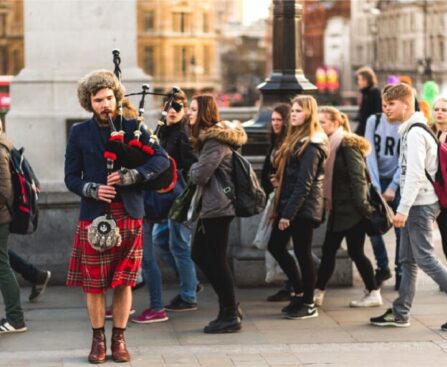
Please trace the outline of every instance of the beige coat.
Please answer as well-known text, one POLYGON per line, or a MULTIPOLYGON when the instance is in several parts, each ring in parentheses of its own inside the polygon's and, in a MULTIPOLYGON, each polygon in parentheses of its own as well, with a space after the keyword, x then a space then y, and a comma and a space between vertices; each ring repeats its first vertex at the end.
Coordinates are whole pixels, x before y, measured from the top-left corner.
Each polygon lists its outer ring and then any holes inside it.
POLYGON ((11 142, 3 132, 0 132, 0 224, 8 224, 11 220, 11 215, 8 206, 11 208, 13 203, 13 188, 11 178, 11 174, 9 160, 9 151, 13 146, 11 142))

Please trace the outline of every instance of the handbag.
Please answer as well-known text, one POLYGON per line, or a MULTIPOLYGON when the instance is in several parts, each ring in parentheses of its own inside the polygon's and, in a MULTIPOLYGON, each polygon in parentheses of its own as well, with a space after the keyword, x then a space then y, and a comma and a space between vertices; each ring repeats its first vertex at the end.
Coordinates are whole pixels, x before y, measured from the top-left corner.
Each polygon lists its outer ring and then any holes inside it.
POLYGON ((168 214, 168 218, 181 223, 185 222, 187 219, 187 214, 191 204, 192 199, 194 195, 196 189, 196 185, 189 179, 184 190, 174 201, 170 209, 168 214))
POLYGON ((388 230, 392 228, 393 222, 394 213, 392 209, 383 197, 377 190, 371 182, 369 174, 365 169, 367 178, 369 183, 369 187, 367 197, 369 204, 373 207, 373 211, 371 215, 365 219, 366 232, 369 236, 373 236, 382 235, 389 231, 388 230))
POLYGON ((146 218, 152 221, 160 221, 166 219, 173 204, 176 199, 185 189, 186 183, 181 170, 177 170, 177 180, 175 185, 173 189, 167 192, 163 192, 152 190, 146 191, 144 199, 145 214, 146 218))
POLYGON ((258 248, 262 250, 266 250, 269 242, 272 230, 272 223, 269 223, 269 221, 273 208, 275 192, 273 191, 269 196, 266 206, 262 214, 257 230, 255 238, 253 242, 253 246, 258 248))

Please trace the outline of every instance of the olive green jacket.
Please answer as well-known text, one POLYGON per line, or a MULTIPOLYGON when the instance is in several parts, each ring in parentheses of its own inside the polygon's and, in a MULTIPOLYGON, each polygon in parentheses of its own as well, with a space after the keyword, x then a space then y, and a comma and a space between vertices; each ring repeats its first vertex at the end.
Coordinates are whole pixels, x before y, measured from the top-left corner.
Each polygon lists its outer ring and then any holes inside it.
POLYGON ((367 200, 367 194, 369 186, 366 175, 366 169, 365 157, 369 152, 370 146, 367 140, 355 134, 346 134, 337 150, 334 165, 332 185, 332 199, 333 207, 329 217, 328 230, 335 232, 340 232, 350 229, 372 213, 372 208, 367 200))

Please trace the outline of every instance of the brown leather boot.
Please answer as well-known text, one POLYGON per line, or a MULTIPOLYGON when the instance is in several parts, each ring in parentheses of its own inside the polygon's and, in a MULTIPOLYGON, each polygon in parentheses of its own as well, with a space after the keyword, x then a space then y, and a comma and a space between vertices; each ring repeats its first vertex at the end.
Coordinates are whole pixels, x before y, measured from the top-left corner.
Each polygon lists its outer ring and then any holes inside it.
POLYGON ((91 350, 88 357, 88 361, 93 364, 98 364, 106 362, 106 340, 105 335, 104 328, 99 328, 97 329, 93 329, 93 333, 91 350))
POLYGON ((128 362, 131 358, 126 346, 126 343, 124 337, 124 333, 125 329, 113 327, 112 334, 111 348, 112 352, 112 357, 115 362, 128 362))

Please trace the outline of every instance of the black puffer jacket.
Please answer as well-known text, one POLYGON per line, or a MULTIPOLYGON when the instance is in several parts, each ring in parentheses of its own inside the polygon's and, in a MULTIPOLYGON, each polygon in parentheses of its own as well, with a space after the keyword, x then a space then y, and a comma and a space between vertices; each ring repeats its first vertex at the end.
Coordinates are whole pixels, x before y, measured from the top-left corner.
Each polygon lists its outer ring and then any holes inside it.
POLYGON ((192 164, 197 161, 197 159, 193 152, 192 146, 187 132, 185 126, 185 122, 183 121, 170 125, 165 125, 160 128, 159 135, 160 144, 176 162, 178 170, 183 170, 183 174, 186 175, 189 171, 192 164))
MULTIPOLYGON (((328 155, 327 137, 323 134, 317 134, 299 158, 294 153, 287 164, 282 182, 278 211, 279 217, 291 220, 296 218, 309 219, 314 221, 319 224, 323 217, 323 211, 324 207, 323 198, 323 185, 325 161, 328 155)), ((296 152, 304 142, 303 140, 296 148, 296 152)))

